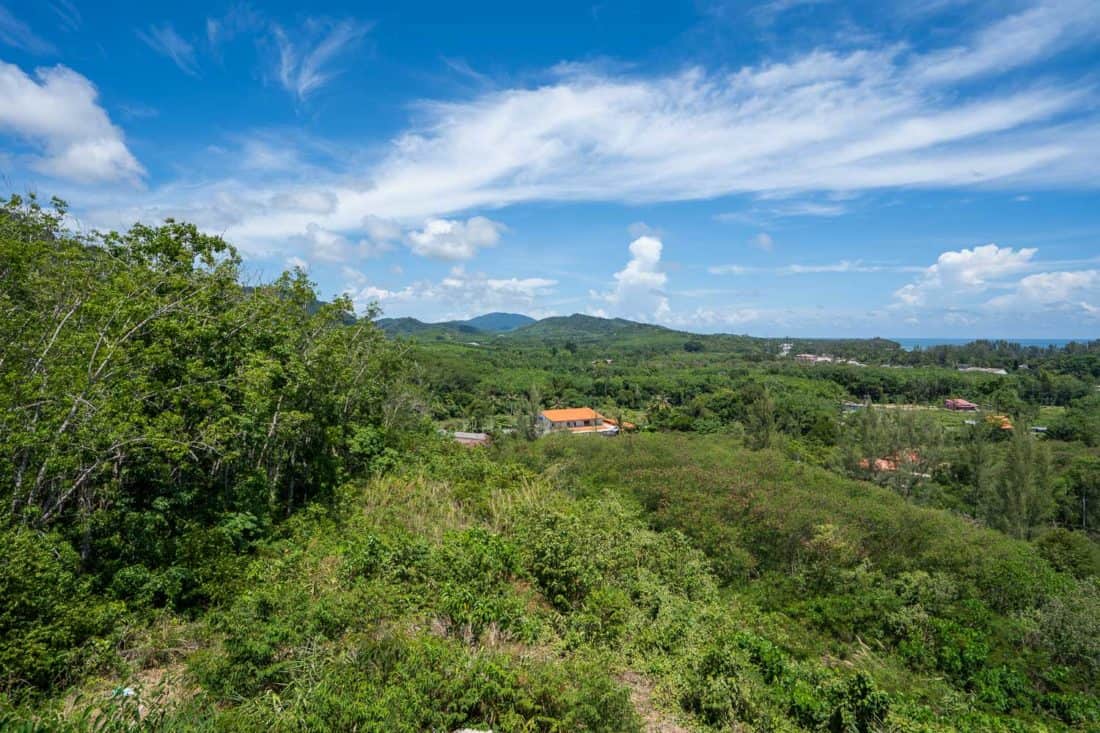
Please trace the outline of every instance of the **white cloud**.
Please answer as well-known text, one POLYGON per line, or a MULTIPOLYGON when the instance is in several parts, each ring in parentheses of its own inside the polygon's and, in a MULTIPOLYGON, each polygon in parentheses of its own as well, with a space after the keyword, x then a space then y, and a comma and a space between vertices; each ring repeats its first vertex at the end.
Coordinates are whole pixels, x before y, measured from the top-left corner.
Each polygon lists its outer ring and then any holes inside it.
POLYGON ((624 269, 614 274, 615 286, 610 292, 603 294, 592 292, 592 296, 612 305, 616 313, 629 318, 653 318, 659 320, 665 318, 670 312, 668 297, 663 291, 668 276, 660 268, 663 245, 659 239, 649 235, 639 237, 629 244, 630 259, 624 269))
POLYGON ((314 222, 307 226, 303 238, 312 256, 323 261, 334 262, 346 262, 354 256, 354 247, 348 239, 340 234, 323 229, 314 222))
POLYGON ((715 275, 739 275, 755 273, 765 273, 779 275, 815 274, 828 273, 867 273, 890 272, 926 272, 927 268, 907 265, 867 263, 860 260, 841 260, 837 262, 818 264, 807 264, 797 263, 771 268, 752 267, 733 264, 716 265, 706 268, 709 273, 715 275))
MULTIPOLYGON (((240 166, 248 170, 262 172, 283 172, 288 173, 300 170, 305 164, 298 150, 284 142, 275 142, 259 137, 251 137, 242 140, 238 153, 240 166)), ((289 196, 313 195, 310 190, 288 192, 289 196)))
POLYGON ((1006 17, 979 32, 969 44, 932 53, 924 60, 919 74, 928 79, 954 81, 1003 71, 1020 66, 1072 44, 1093 38, 1100 27, 1100 15, 1094 0, 1043 0, 1020 12, 1006 17))
POLYGON ((310 223, 303 234, 291 240, 304 250, 311 258, 327 262, 340 263, 376 257, 392 249, 392 245, 385 242, 377 242, 367 239, 362 239, 355 243, 342 234, 324 229, 315 223, 310 223))
POLYGON ((179 68, 187 74, 194 76, 198 76, 198 65, 193 45, 178 34, 171 24, 166 24, 162 26, 151 26, 146 30, 137 30, 137 36, 153 50, 171 60, 179 68))
POLYGON ((717 265, 708 267, 708 273, 715 275, 739 275, 746 274, 757 271, 756 268, 733 264, 726 264, 722 265, 717 265))
POLYGON ((1021 279, 1010 293, 992 298, 986 305, 993 310, 1004 311, 1015 311, 1027 309, 1056 309, 1077 311, 1092 314, 1093 310, 1086 300, 1100 296, 1100 270, 1085 270, 1081 271, 1048 272, 1029 275, 1021 279))
POLYGON ((422 229, 408 233, 409 247, 417 255, 446 260, 465 260, 473 258, 480 249, 495 246, 499 241, 504 225, 480 216, 475 216, 464 222, 457 220, 435 219, 428 220, 422 229))
MULTIPOLYGON (((411 224, 478 209, 535 201, 678 201, 742 194, 774 198, 769 216, 834 216, 844 211, 840 203, 791 198, 818 193, 844 194, 895 187, 952 188, 979 186, 1097 186, 1092 161, 1100 156, 1100 125, 1091 82, 1056 72, 1026 85, 991 68, 979 89, 966 85, 966 76, 928 72, 934 65, 989 56, 989 40, 1002 25, 994 23, 957 46, 922 55, 902 46, 874 45, 860 51, 822 49, 731 71, 690 68, 674 74, 645 78, 578 64, 564 65, 531 86, 481 91, 460 101, 419 103, 414 125, 395 137, 380 157, 375 150, 347 148, 337 162, 304 178, 293 170, 254 172, 259 180, 230 180, 157 192, 155 209, 203 210, 209 197, 231 184, 272 195, 324 187, 337 197, 336 206, 323 219, 310 212, 261 210, 241 216, 223 233, 232 240, 256 246, 303 231, 310 221, 344 234, 358 229, 367 214, 411 224)), ((297 42, 286 31, 274 31, 279 59, 275 76, 299 99, 307 96, 332 78, 332 63, 367 31, 351 21, 326 25, 307 20, 297 42)), ((1032 63, 1088 36, 1065 24, 1082 0, 1043 4, 1047 26, 1061 28, 1052 39, 1029 46, 1020 63, 1032 63)), ((1080 27, 1091 27, 1094 14, 1085 13, 1080 27)))
POLYGON ((135 182, 146 173, 126 146, 121 129, 113 124, 98 100, 98 90, 87 78, 63 66, 38 69, 34 80, 16 66, 0 62, 0 130, 7 130, 30 141, 41 152, 30 160, 31 167, 50 176, 81 182, 120 180, 135 182))
POLYGON ((1071 319, 1095 316, 1093 303, 1100 297, 1100 270, 1090 269, 1034 272, 1040 268, 1080 266, 1092 260, 1039 261, 1033 248, 1016 249, 989 244, 971 249, 945 252, 915 280, 896 291, 893 310, 906 309, 911 317, 921 314, 921 322, 935 322, 937 318, 945 325, 970 327, 980 323, 1010 329, 1049 327, 1052 312, 1063 314, 1071 319))
POLYGON ((279 193, 272 197, 270 201, 272 207, 277 209, 298 211, 316 214, 327 214, 333 211, 336 205, 336 198, 334 194, 321 190, 303 190, 279 193))
POLYGON ((285 264, 288 269, 299 269, 307 273, 310 267, 308 262, 300 257, 296 256, 292 256, 286 259, 285 264))
POLYGON ((927 268, 917 280, 904 286, 895 292, 895 299, 905 306, 921 306, 927 302, 931 294, 935 293, 938 300, 953 299, 985 291, 991 283, 1010 275, 1017 274, 1030 268, 1037 249, 1031 248, 1014 249, 1010 247, 999 247, 994 243, 967 249, 943 252, 934 264, 927 268))
POLYGON ((362 224, 368 235, 372 240, 380 242, 394 242, 399 241, 402 237, 402 229, 399 222, 392 220, 370 215, 368 215, 363 218, 362 224))
POLYGON ((365 311, 370 302, 377 301, 385 309, 389 308, 395 312, 442 319, 465 318, 492 310, 530 310, 537 300, 551 295, 557 284, 556 280, 534 277, 491 277, 483 273, 469 273, 461 266, 456 266, 439 282, 419 281, 397 289, 388 289, 371 284, 368 275, 345 267, 344 274, 348 284, 345 292, 352 297, 358 311, 365 311))
POLYGON ((843 260, 833 263, 815 265, 793 264, 781 269, 782 274, 811 274, 820 273, 877 272, 882 270, 882 266, 866 265, 859 261, 852 261, 843 260))
POLYGON ((231 6, 227 12, 221 17, 207 17, 206 22, 206 29, 207 43, 214 52, 218 53, 218 47, 244 33, 260 30, 266 25, 262 16, 248 4, 239 3, 231 6))
POLYGON ((349 20, 331 23, 310 19, 305 25, 305 37, 297 41, 293 40, 285 29, 274 25, 272 31, 278 50, 276 76, 283 87, 300 100, 304 100, 330 82, 338 73, 331 65, 340 55, 360 41, 369 30, 371 26, 349 20))

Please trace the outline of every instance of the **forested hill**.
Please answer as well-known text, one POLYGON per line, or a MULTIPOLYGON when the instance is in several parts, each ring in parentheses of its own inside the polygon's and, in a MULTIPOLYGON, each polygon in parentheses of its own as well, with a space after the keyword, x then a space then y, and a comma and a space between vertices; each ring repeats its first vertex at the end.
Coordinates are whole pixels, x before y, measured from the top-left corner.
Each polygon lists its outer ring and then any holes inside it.
POLYGON ((509 313, 494 312, 469 319, 463 323, 482 331, 497 333, 512 331, 534 323, 535 319, 525 315, 509 313))
POLYGON ((507 349, 508 343, 557 345, 599 345, 610 351, 620 348, 636 351, 686 351, 736 354, 741 357, 779 357, 807 353, 882 365, 905 367, 928 366, 975 366, 1013 370, 1054 364, 1060 370, 1100 377, 1100 340, 1072 342, 1062 347, 1026 345, 1006 340, 977 339, 967 344, 934 346, 906 351, 898 342, 883 338, 780 338, 725 334, 701 334, 618 318, 605 318, 581 314, 549 317, 537 321, 523 315, 494 313, 463 321, 428 323, 412 318, 378 318, 376 324, 389 336, 424 341, 476 342, 479 347, 491 342, 507 349))
POLYGON ((472 334, 498 334, 513 331, 529 324, 535 323, 535 319, 520 314, 498 313, 490 313, 462 321, 449 321, 434 323, 426 323, 414 318, 380 318, 376 320, 376 325, 389 335, 422 337, 453 337, 468 336, 472 334))
POLYGON ((645 731, 1095 731, 1100 724, 1100 402, 1091 346, 1052 352, 1034 367, 998 375, 927 366, 919 369, 797 365, 768 350, 767 341, 727 335, 700 339, 659 327, 580 316, 544 320, 478 343, 388 338, 369 316, 349 322, 350 301, 322 302, 301 270, 254 288, 241 284, 241 260, 230 244, 179 221, 104 234, 68 232, 64 206, 12 198, 0 214, 0 731, 506 731, 630 733, 645 731), (542 433, 535 417, 549 406, 590 406, 638 425, 614 437, 542 433), (983 403, 962 415, 941 407, 947 389, 983 403), (491 444, 472 448, 453 441, 455 429, 484 429, 491 444))

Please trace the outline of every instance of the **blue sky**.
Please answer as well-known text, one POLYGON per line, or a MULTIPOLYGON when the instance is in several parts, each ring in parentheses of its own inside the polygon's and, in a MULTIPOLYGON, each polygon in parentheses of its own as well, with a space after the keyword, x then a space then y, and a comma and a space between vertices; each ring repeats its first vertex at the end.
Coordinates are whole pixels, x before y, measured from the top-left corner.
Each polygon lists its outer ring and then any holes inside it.
POLYGON ((905 3, 774 0, 770 2, 424 3, 188 3, 0 0, 0 185, 11 191, 61 195, 73 204, 75 227, 115 228, 174 215, 223 235, 243 252, 250 279, 268 280, 287 267, 304 267, 326 295, 349 293, 361 310, 376 301, 387 315, 439 320, 504 309, 539 316, 579 312, 633 318, 691 330, 776 335, 1098 337, 1100 330, 1100 7, 1094 0, 917 0, 905 3))

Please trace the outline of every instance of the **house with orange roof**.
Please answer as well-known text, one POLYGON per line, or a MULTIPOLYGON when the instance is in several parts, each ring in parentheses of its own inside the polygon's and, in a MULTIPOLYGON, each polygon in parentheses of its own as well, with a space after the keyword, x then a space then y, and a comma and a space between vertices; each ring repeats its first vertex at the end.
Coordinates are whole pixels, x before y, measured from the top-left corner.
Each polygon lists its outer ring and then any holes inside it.
POLYGON ((636 427, 631 423, 625 422, 620 426, 617 421, 606 417, 591 408, 577 408, 549 409, 541 412, 538 419, 539 427, 543 433, 558 432, 568 432, 574 434, 594 434, 615 435, 622 429, 630 430, 636 427))

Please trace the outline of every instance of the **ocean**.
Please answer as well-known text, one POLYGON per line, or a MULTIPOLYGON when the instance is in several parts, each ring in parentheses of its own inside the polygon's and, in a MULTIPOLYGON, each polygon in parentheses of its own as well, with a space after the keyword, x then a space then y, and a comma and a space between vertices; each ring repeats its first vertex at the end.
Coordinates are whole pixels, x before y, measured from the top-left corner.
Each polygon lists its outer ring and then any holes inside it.
MULTIPOLYGON (((916 348, 925 348, 942 345, 965 345, 981 339, 973 338, 890 338, 890 340, 897 342, 906 350, 912 350, 916 348)), ((986 339, 990 340, 1005 340, 1025 346, 1036 346, 1040 347, 1055 346, 1061 347, 1073 341, 1083 342, 1087 339, 1021 339, 1007 338, 1005 339, 986 339)))

